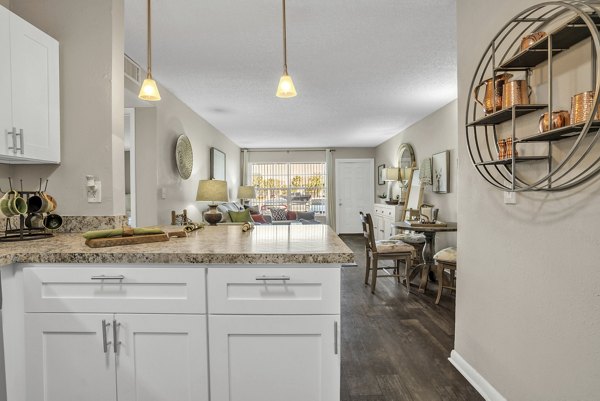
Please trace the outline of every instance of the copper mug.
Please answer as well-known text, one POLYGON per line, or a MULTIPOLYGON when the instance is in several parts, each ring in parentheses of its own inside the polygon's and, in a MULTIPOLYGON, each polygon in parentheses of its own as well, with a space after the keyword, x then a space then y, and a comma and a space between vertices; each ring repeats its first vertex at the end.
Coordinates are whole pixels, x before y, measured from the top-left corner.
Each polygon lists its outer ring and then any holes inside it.
MULTIPOLYGON (((586 91, 588 92, 583 92, 576 95, 571 98, 571 107, 570 124, 572 125, 581 123, 585 122, 589 118, 592 113, 592 108, 594 101, 594 91, 586 91)), ((600 119, 600 105, 595 113, 594 118, 596 120, 600 119)))
POLYGON ((502 109, 506 109, 511 107, 514 105, 525 105, 530 104, 530 96, 532 92, 531 87, 528 86, 526 80, 514 80, 505 83, 503 87, 502 102, 502 109))
POLYGON ((546 32, 536 32, 522 38, 520 45, 520 51, 523 51, 527 49, 533 45, 540 40, 547 36, 546 32))
POLYGON ((512 78, 512 74, 505 73, 495 77, 495 88, 494 85, 494 79, 491 78, 482 82, 474 89, 473 96, 474 100, 483 107, 485 114, 489 114, 502 109, 502 100, 503 88, 508 79, 512 78), (485 85, 485 93, 483 103, 478 97, 480 88, 485 85))
POLYGON ((569 125, 570 119, 570 113, 565 110, 556 111, 552 112, 552 125, 551 129, 548 119, 548 113, 544 113, 544 114, 540 116, 538 130, 541 133, 553 129, 564 127, 569 125))

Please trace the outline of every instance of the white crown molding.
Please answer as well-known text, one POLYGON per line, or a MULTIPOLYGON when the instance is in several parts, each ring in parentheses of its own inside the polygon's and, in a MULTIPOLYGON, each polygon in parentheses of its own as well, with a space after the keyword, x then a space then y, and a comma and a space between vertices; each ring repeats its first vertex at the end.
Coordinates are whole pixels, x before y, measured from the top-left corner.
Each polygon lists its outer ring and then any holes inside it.
POLYGON ((487 401, 508 401, 482 376, 456 351, 452 350, 449 358, 448 359, 454 366, 485 399, 487 401))

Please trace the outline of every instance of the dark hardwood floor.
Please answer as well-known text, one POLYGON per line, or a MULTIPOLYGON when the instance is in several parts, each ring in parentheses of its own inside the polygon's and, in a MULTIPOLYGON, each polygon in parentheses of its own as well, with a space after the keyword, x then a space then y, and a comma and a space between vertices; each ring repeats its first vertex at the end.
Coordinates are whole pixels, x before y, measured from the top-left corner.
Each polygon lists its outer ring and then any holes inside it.
POLYGON ((404 286, 391 278, 380 278, 377 283, 376 295, 372 295, 369 287, 364 285, 365 254, 363 237, 359 235, 341 235, 342 240, 355 252, 358 267, 342 268, 342 304, 341 401, 467 401, 483 399, 447 359, 453 347, 454 335, 454 297, 444 294, 439 305, 434 304, 435 285, 430 286, 426 294, 419 294, 414 285, 409 296, 404 286))

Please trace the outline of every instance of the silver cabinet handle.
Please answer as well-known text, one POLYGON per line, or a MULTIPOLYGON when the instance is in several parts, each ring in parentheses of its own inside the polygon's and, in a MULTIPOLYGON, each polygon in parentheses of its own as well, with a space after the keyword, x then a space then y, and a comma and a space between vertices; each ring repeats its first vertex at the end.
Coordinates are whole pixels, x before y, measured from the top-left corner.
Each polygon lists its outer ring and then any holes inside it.
POLYGON ((18 134, 15 135, 19 135, 20 139, 20 147, 19 149, 21 154, 23 155, 24 153, 24 133, 23 129, 20 129, 18 134))
POLYGON ((338 323, 336 320, 334 323, 334 354, 337 355, 338 353, 338 323))
POLYGON ((107 335, 106 331, 108 326, 110 326, 110 323, 107 323, 106 320, 102 320, 102 327, 103 347, 103 352, 106 353, 108 352, 108 346, 109 344, 110 346, 111 342, 107 341, 107 335))
POLYGON ((14 127, 13 126, 12 131, 7 132, 7 135, 12 135, 12 147, 8 147, 8 150, 12 150, 14 155, 15 154, 17 153, 16 136, 16 128, 14 127))
POLYGON ((108 276, 106 275, 101 275, 97 276, 93 276, 92 275, 91 280, 121 280, 125 279, 125 276, 121 275, 108 276))
POLYGON ((117 326, 121 325, 117 323, 116 319, 114 319, 113 322, 113 349, 115 354, 119 353, 118 352, 118 345, 120 345, 120 342, 118 341, 117 326))
POLYGON ((262 275, 264 276, 260 276, 256 277, 256 280, 259 281, 289 281, 291 277, 283 275, 281 276, 268 276, 262 275))

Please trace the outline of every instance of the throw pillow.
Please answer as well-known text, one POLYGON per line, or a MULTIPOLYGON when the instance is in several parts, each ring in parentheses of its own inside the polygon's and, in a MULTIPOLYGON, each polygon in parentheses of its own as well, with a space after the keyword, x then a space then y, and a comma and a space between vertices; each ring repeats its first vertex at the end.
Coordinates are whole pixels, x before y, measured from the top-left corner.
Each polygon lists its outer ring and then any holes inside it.
POLYGON ((297 212, 297 217, 298 219, 311 220, 315 220, 315 212, 297 212))
POLYGON ((259 207, 257 206, 249 206, 245 208, 249 210, 251 215, 258 214, 260 213, 259 207))
POLYGON ((271 216, 272 214, 272 219, 275 221, 283 221, 287 219, 287 210, 282 208, 270 208, 271 216))
POLYGON ((228 211, 229 215, 232 222, 237 223, 247 222, 251 222, 253 221, 250 214, 249 210, 246 210, 242 211, 228 211))
POLYGON ((297 213, 294 211, 287 211, 287 220, 297 220, 297 213))
POLYGON ((262 214, 251 214, 251 217, 254 222, 260 224, 268 224, 268 223, 262 214))

